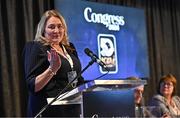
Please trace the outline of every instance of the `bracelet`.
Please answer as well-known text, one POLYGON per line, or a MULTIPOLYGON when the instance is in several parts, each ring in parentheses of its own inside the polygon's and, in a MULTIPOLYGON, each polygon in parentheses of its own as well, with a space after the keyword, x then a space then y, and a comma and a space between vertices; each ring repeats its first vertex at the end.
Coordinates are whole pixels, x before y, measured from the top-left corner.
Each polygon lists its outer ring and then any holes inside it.
POLYGON ((54 73, 51 67, 49 67, 49 69, 51 73, 50 75, 54 75, 52 76, 56 75, 55 71, 54 73))

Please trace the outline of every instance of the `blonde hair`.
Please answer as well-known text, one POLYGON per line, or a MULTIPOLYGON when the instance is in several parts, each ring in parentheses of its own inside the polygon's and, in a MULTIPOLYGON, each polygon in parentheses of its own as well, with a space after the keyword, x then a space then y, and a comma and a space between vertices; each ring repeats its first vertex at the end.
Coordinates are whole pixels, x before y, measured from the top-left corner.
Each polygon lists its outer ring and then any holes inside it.
POLYGON ((35 41, 38 41, 44 44, 45 45, 50 45, 50 41, 44 37, 44 35, 46 23, 47 22, 49 18, 54 17, 55 17, 59 18, 62 23, 63 26, 65 31, 63 38, 61 42, 61 44, 65 46, 69 46, 69 44, 67 32, 67 28, 66 23, 62 15, 55 10, 49 10, 45 12, 41 18, 38 24, 36 33, 35 38, 34 42, 35 41))

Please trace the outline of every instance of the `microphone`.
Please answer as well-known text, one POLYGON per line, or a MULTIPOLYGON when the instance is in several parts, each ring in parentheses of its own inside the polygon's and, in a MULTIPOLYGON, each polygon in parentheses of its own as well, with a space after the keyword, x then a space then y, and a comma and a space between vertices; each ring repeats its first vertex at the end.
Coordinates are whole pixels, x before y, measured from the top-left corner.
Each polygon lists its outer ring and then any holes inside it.
POLYGON ((90 49, 86 48, 85 48, 84 52, 89 56, 93 59, 91 60, 93 60, 98 63, 101 67, 107 70, 107 67, 105 63, 97 57, 98 56, 94 54, 90 49))

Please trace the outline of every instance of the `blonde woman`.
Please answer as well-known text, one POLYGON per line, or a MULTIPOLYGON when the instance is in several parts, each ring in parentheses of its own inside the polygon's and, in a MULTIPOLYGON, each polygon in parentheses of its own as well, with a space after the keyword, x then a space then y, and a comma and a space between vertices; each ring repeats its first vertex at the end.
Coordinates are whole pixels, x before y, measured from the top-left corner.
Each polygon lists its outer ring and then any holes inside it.
MULTIPOLYGON (((50 98, 54 97, 73 79, 74 79, 81 70, 81 65, 77 53, 73 44, 69 42, 67 34, 67 27, 64 18, 55 10, 48 10, 42 16, 38 25, 35 40, 32 42, 27 43, 24 49, 24 62, 25 76, 29 92, 28 112, 28 116, 32 117, 36 115, 47 103, 46 98, 50 98)), ((84 82, 82 78, 78 78, 78 80, 73 82, 69 89, 69 90, 84 82)), ((47 116, 49 115, 44 113, 42 116, 47 116)))

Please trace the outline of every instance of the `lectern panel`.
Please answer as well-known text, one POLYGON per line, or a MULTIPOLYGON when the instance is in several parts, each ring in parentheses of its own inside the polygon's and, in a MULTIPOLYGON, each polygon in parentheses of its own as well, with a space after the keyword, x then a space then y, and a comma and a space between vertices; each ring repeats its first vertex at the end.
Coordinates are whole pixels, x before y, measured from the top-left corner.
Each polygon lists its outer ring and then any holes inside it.
POLYGON ((134 117, 135 115, 134 97, 133 90, 117 90, 113 91, 101 91, 87 92, 83 92, 83 112, 83 116, 86 117, 91 117, 95 116, 102 117, 134 117))

